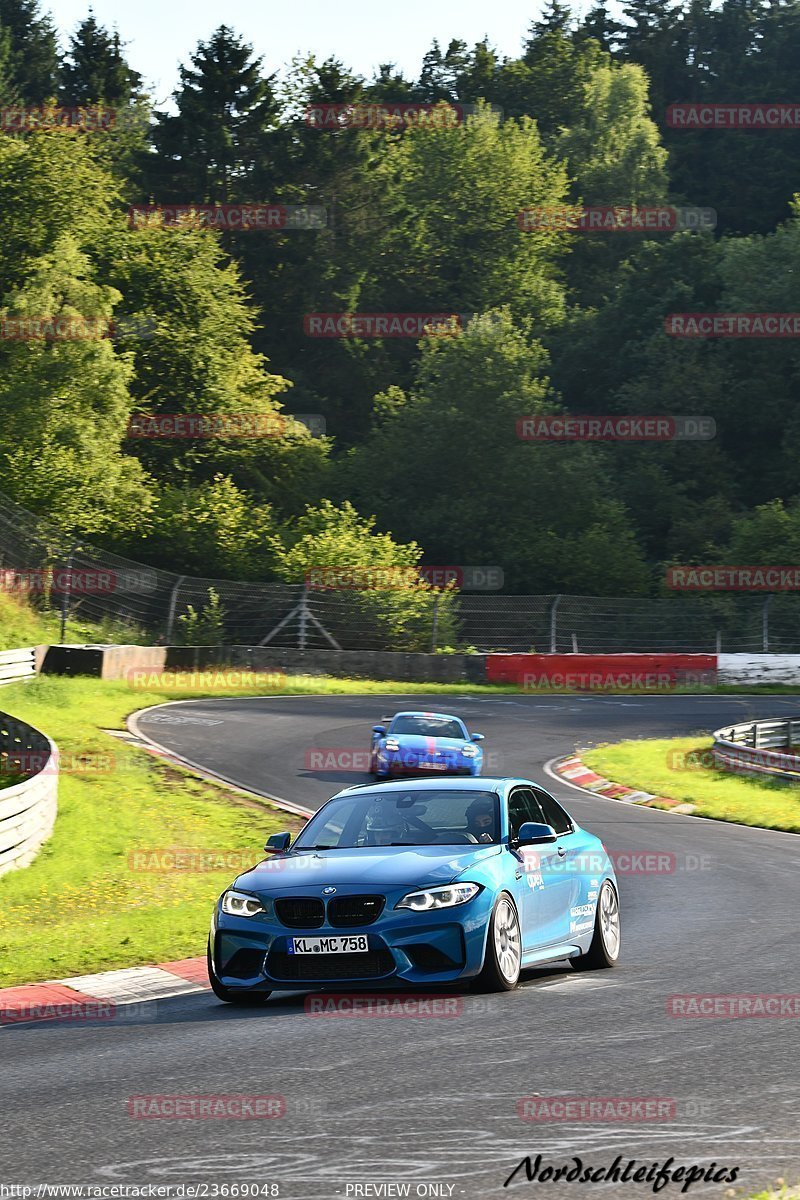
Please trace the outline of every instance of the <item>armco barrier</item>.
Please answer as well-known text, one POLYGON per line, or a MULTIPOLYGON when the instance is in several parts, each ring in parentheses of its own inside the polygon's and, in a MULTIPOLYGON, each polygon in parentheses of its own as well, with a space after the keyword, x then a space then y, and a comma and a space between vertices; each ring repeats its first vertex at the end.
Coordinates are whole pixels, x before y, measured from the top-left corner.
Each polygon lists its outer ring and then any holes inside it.
POLYGON ((706 654, 609 654, 591 655, 579 654, 489 654, 486 660, 486 682, 491 683, 512 683, 523 687, 598 690, 605 688, 624 688, 632 690, 668 689, 677 685, 712 685, 716 682, 717 656, 706 654))
POLYGON ((38 730, 11 716, 0 712, 0 762, 3 774, 14 773, 15 764, 22 766, 21 774, 29 771, 32 759, 39 768, 36 773, 9 787, 0 789, 0 874, 29 864, 52 832, 57 810, 58 750, 54 743, 38 730))
POLYGON ((0 651, 0 685, 27 680, 34 678, 36 673, 36 647, 0 651))
POLYGON ((800 717, 750 721, 722 728, 714 732, 713 757, 719 767, 740 774, 768 775, 800 783, 800 755, 792 752, 792 748, 800 746, 800 717))

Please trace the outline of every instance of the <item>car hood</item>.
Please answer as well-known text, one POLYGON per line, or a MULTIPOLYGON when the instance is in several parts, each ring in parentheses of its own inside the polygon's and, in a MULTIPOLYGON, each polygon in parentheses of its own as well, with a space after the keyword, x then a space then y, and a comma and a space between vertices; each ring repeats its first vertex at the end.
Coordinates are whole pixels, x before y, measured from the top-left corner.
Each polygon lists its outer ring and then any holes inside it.
POLYGON ((266 860, 236 879, 235 886, 247 891, 257 893, 289 889, 316 890, 326 886, 352 886, 385 889, 406 886, 428 886, 448 884, 469 868, 487 858, 501 852, 499 845, 471 846, 370 847, 280 855, 266 860))
POLYGON ((470 744, 467 738, 428 737, 420 735, 408 734, 395 735, 391 734, 387 736, 397 739, 403 749, 424 753, 428 753, 435 749, 443 751, 459 752, 466 744, 470 744))

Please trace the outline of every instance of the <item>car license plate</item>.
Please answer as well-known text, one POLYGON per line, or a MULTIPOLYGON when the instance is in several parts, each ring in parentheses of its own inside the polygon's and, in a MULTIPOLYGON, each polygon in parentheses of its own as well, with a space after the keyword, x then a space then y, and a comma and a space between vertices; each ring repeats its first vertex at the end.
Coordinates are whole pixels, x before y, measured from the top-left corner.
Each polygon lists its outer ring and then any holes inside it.
POLYGON ((289 939, 289 945, 288 950, 290 954, 307 954, 320 953, 335 954, 361 952, 368 952, 368 939, 364 934, 355 936, 345 936, 294 938, 289 939))
POLYGON ((420 762, 419 765, 420 769, 433 770, 446 770, 447 763, 427 762, 420 762))

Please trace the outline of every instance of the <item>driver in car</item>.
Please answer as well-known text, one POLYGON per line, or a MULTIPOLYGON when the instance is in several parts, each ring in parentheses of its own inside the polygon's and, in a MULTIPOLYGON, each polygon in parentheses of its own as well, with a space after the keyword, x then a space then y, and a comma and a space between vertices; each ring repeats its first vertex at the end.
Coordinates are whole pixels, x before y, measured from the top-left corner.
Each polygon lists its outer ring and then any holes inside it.
POLYGON ((395 804, 383 802, 377 802, 369 810, 366 817, 365 826, 366 837, 365 844, 376 846, 388 846, 394 843, 401 843, 409 839, 410 828, 395 804))
POLYGON ((479 843, 492 843, 495 839, 495 804, 489 797, 480 797, 471 803, 466 810, 467 830, 479 843))

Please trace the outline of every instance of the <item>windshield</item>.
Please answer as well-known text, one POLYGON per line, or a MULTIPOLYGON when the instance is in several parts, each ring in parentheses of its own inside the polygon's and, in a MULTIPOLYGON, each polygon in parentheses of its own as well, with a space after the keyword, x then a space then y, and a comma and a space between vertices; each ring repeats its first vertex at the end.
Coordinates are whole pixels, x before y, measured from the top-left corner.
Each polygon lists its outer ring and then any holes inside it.
POLYGON ((466 736, 466 731, 459 720, 452 718, 429 716, 399 716, 394 719, 389 731, 392 735, 409 734, 431 737, 451 738, 460 740, 464 740, 466 736))
POLYGON ((399 845, 405 846, 492 844, 499 842, 499 799, 495 793, 470 790, 416 789, 410 787, 401 791, 369 790, 331 800, 304 828, 294 843, 293 849, 328 849, 399 845))

